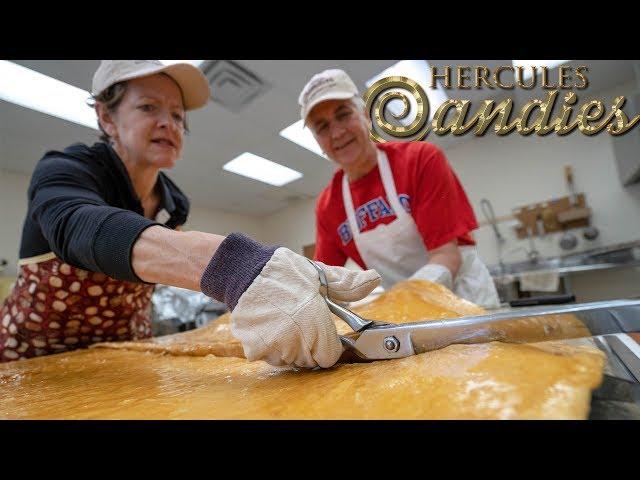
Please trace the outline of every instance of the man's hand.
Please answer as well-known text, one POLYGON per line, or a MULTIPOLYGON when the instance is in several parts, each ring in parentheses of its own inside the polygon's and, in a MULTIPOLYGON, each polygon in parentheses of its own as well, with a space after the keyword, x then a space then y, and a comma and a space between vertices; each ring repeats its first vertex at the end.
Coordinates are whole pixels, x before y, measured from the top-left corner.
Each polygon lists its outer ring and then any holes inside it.
MULTIPOLYGON (((262 359, 273 365, 294 365, 302 367, 331 367, 339 358, 343 349, 329 310, 319 290, 320 284, 317 270, 302 256, 282 247, 266 247, 240 234, 232 234, 223 241, 202 276, 201 287, 204 293, 228 304, 232 310, 231 325, 233 335, 241 341, 247 359, 252 360, 262 359)), ((380 282, 380 277, 374 270, 354 271, 341 267, 326 266, 322 264, 329 283, 329 296, 337 302, 350 302, 365 298, 380 282)))

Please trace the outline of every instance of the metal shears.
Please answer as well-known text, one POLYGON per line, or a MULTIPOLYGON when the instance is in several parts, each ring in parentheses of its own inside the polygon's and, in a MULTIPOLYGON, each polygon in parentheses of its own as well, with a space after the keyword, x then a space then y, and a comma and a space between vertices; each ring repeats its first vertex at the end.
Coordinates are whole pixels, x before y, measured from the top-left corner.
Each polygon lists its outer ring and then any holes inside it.
POLYGON ((353 329, 354 333, 340 337, 346 352, 353 353, 359 359, 365 361, 401 358, 442 348, 455 343, 482 343, 504 339, 500 323, 527 318, 563 314, 572 314, 582 321, 594 336, 615 333, 635 332, 640 331, 640 299, 615 300, 556 306, 544 306, 449 319, 441 319, 399 324, 369 320, 361 317, 347 308, 340 305, 329 298, 329 287, 325 273, 321 266, 311 261, 318 272, 320 280, 320 290, 331 312, 343 320, 353 329))

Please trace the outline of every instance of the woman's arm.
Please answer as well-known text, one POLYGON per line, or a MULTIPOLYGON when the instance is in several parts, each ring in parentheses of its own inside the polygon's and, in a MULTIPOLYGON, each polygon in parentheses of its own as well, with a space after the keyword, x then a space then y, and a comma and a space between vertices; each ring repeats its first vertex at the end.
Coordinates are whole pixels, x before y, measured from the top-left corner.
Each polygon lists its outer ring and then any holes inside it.
MULTIPOLYGON (((324 298, 321 294, 318 273, 306 258, 286 248, 262 245, 243 235, 235 233, 226 237, 200 232, 177 232, 156 225, 144 230, 134 245, 132 254, 133 268, 138 276, 146 281, 162 283, 200 291, 217 300, 226 303, 232 311, 231 326, 233 335, 242 342, 245 355, 250 361, 261 359, 275 365, 293 364, 304 367, 330 367, 337 361, 342 352, 342 345, 324 298)), ((374 270, 358 272, 339 267, 323 266, 330 285, 332 298, 339 301, 355 301, 364 297, 379 284, 380 278, 374 270)))
MULTIPOLYGON (((263 359, 276 365, 293 364, 304 367, 328 367, 335 363, 342 352, 342 345, 326 303, 321 294, 318 273, 306 258, 283 247, 263 245, 240 234, 226 236, 197 232, 174 231, 132 211, 109 206, 101 194, 103 188, 86 164, 80 165, 62 159, 37 169, 30 190, 30 214, 41 229, 52 250, 64 261, 91 271, 102 272, 119 280, 161 283, 198 291, 227 304, 233 312, 232 329, 234 334, 242 343, 248 360, 263 359)), ((324 270, 331 286, 331 296, 338 301, 355 301, 364 297, 380 283, 376 271, 355 272, 344 268, 325 266, 324 270)))
POLYGON ((115 279, 135 282, 140 280, 132 270, 131 257, 132 247, 144 230, 158 223, 135 212, 110 205, 104 197, 105 185, 96 171, 92 170, 90 162, 82 163, 69 158, 52 156, 42 159, 34 171, 29 189, 29 219, 35 223, 29 231, 32 236, 39 230, 50 248, 60 259, 74 266, 95 272, 101 272, 115 279))
POLYGON ((40 162, 34 172, 30 189, 30 213, 42 232, 52 251, 64 261, 90 271, 99 271, 119 280, 161 283, 200 291, 199 281, 204 269, 224 237, 200 232, 175 232, 135 212, 109 205, 103 196, 104 186, 89 162, 82 163, 69 158, 53 156, 40 162))
POLYGON ((200 292, 200 281, 204 271, 220 244, 225 238, 224 236, 195 231, 182 232, 155 225, 145 229, 134 244, 132 252, 132 267, 137 276, 148 283, 159 283, 188 289, 200 292))

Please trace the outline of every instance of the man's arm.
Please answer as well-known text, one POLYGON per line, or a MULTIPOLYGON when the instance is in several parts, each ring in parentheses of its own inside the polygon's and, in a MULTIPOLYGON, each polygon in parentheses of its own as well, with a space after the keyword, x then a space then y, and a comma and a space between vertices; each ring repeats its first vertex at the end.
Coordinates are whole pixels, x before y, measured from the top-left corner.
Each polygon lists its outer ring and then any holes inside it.
POLYGON ((457 242, 454 240, 443 245, 433 250, 428 252, 428 264, 437 264, 446 267, 451 273, 452 278, 455 278, 459 270, 462 261, 457 242))
POLYGON ((429 252, 435 252, 442 246, 466 236, 478 227, 472 207, 460 182, 448 162, 443 152, 437 148, 429 145, 422 148, 421 155, 417 156, 411 165, 412 185, 411 211, 419 231, 429 252))
POLYGON ((477 227, 473 210, 461 185, 442 151, 432 146, 424 146, 414 165, 415 170, 413 177, 416 181, 411 207, 413 216, 428 251, 428 262, 414 273, 411 278, 421 278, 439 283, 451 289, 462 262, 457 240, 477 227))
POLYGON ((456 241, 454 240, 443 245, 429 252, 427 264, 417 270, 409 279, 422 279, 438 283, 452 290, 455 277, 459 270, 461 263, 461 256, 456 241))

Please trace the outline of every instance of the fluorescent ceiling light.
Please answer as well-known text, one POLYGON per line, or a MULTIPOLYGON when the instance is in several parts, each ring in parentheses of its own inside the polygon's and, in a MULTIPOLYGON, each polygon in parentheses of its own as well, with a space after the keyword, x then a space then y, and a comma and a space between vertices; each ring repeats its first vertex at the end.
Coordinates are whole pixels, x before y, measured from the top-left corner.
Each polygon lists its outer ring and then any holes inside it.
POLYGON ((0 99, 97 130, 98 126, 95 111, 87 105, 87 101, 90 97, 90 93, 86 91, 30 69, 9 61, 0 60, 0 99))
MULTIPOLYGON (((570 61, 571 60, 512 60, 513 66, 518 67, 520 66, 525 67, 523 80, 531 79, 532 75, 532 70, 530 67, 534 66, 539 67, 543 67, 554 68, 560 65, 570 61)), ((538 69, 538 74, 540 71, 538 69)))
POLYGON ((301 173, 287 167, 271 161, 246 151, 223 166, 224 170, 244 176, 266 183, 276 186, 282 186, 304 176, 301 173))
POLYGON ((199 66, 206 60, 160 60, 163 64, 168 65, 169 65, 182 62, 186 62, 191 64, 197 67, 201 67, 199 66))
POLYGON ((300 120, 279 132, 279 135, 316 154, 328 159, 328 157, 323 152, 318 144, 309 128, 304 128, 303 124, 303 120, 300 120))
MULTIPOLYGON (((382 72, 368 80, 364 85, 368 88, 379 79, 390 76, 402 76, 410 78, 420 85, 424 90, 428 98, 430 106, 429 113, 429 120, 432 119, 436 110, 442 103, 448 99, 448 95, 438 81, 435 89, 430 88, 429 82, 430 64, 425 60, 402 60, 389 67, 382 72)), ((406 126, 412 122, 415 117, 411 118, 411 112, 415 112, 417 104, 412 95, 407 95, 410 103, 409 115, 404 119, 398 121, 406 126)), ((398 115, 403 111, 403 104, 401 100, 392 100, 387 105, 387 107, 393 114, 398 115)), ((393 88, 388 91, 403 91, 403 89, 393 88)))

